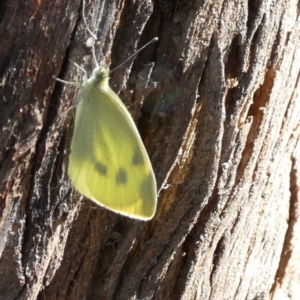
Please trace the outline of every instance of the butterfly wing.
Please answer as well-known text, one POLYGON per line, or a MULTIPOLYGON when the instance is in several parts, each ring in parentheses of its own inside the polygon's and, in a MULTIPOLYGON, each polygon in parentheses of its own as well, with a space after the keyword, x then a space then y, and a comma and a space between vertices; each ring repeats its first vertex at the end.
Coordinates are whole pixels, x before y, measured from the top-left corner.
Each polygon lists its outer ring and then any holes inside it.
POLYGON ((88 94, 87 99, 83 99, 78 106, 75 117, 74 131, 71 146, 68 173, 75 188, 86 197, 111 210, 130 217, 146 220, 152 218, 156 210, 157 195, 155 178, 149 158, 135 125, 128 111, 117 95, 108 86, 93 88, 88 94))

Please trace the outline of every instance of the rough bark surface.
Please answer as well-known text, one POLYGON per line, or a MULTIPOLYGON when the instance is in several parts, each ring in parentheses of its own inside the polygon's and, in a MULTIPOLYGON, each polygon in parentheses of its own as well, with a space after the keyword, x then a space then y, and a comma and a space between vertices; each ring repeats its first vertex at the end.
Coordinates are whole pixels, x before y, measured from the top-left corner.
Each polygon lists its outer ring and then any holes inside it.
POLYGON ((45 1, 34 0, 0 2, 0 198, 0 299, 270 299, 300 299, 300 222, 299 218, 300 152, 300 123, 299 72, 300 68, 299 3, 292 0, 230 1, 149 1, 109 0, 85 2, 86 21, 98 38, 97 55, 103 64, 115 67, 154 36, 159 36, 159 42, 151 46, 111 75, 110 86, 118 93, 134 116, 153 164, 159 189, 158 210, 151 222, 136 221, 117 215, 97 206, 74 191, 66 174, 73 116, 77 87, 58 83, 52 79, 53 75, 65 80, 80 81, 82 74, 68 59, 75 61, 90 72, 92 68, 91 52, 86 43, 89 37, 82 18, 82 2, 77 0, 45 1))

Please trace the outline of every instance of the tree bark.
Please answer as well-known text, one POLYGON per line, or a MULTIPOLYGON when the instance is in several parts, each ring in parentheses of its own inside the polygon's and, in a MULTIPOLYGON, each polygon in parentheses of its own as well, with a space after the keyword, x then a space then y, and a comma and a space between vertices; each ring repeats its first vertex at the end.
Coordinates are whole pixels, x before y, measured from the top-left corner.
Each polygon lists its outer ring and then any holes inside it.
POLYGON ((91 51, 88 45, 90 36, 82 19, 83 4, 80 0, 46 1, 35 0, 0 2, 0 72, 1 79, 0 128, 0 299, 251 299, 298 299, 300 291, 299 242, 300 126, 299 72, 300 68, 299 3, 291 0, 231 1, 122 1, 104 0, 85 3, 85 12, 88 25, 97 36, 96 53, 102 64, 114 68, 153 37, 158 36, 159 42, 148 47, 135 58, 111 74, 110 85, 125 103, 134 117, 153 164, 159 190, 158 207, 155 217, 149 222, 137 221, 112 213, 84 198, 73 189, 66 173, 72 132, 75 97, 79 86, 61 84, 54 80, 53 76, 69 81, 81 82, 82 73, 69 60, 75 61, 90 73, 93 67, 91 51))

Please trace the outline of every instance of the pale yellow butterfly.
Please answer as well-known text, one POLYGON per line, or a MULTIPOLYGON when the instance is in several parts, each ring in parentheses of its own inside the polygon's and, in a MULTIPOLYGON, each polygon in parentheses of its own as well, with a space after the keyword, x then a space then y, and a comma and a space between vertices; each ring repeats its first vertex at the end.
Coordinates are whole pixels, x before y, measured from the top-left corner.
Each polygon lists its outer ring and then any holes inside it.
POLYGON ((108 85, 108 69, 97 66, 89 79, 85 79, 78 93, 73 136, 71 143, 71 150, 69 158, 68 174, 75 188, 82 194, 105 208, 129 217, 142 220, 149 220, 155 215, 157 201, 156 181, 150 160, 135 124, 129 112, 116 93, 108 85))

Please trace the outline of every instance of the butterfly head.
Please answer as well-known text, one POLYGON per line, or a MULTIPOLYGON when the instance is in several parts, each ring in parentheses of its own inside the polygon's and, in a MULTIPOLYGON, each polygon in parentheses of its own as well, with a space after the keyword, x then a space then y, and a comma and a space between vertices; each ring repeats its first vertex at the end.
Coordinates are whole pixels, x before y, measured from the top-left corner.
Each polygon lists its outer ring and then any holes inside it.
POLYGON ((97 67, 93 70, 92 77, 95 81, 95 85, 105 86, 108 85, 109 76, 109 70, 105 68, 101 67, 97 67))

